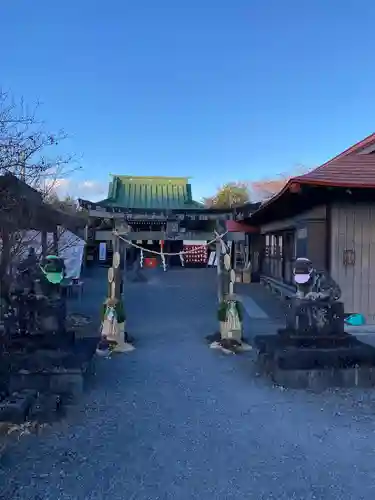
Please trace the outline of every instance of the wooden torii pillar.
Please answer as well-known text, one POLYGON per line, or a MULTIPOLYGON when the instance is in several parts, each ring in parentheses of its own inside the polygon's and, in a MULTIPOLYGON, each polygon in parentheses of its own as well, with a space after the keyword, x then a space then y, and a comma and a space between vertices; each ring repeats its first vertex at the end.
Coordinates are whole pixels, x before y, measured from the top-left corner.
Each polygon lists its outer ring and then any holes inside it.
MULTIPOLYGON (((228 288, 229 284, 229 279, 228 272, 224 265, 224 255, 222 251, 222 244, 220 239, 216 239, 216 260, 217 264, 218 284, 218 298, 219 304, 229 292, 228 288)), ((225 233, 226 229, 226 221, 219 218, 216 222, 216 228, 215 235, 221 235, 225 233)))
POLYGON ((122 221, 116 224, 114 233, 112 237, 113 250, 112 265, 108 272, 108 298, 112 298, 121 299, 121 286, 123 281, 124 257, 125 243, 120 238, 121 235, 126 236, 132 228, 126 223, 122 221))

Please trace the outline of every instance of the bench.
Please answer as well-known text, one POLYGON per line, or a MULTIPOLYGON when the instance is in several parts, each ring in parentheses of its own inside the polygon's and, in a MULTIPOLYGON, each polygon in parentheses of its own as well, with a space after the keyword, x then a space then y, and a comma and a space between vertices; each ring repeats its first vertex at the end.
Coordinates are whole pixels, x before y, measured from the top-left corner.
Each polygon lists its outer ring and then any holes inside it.
POLYGON ((268 277, 270 276, 261 275, 260 279, 260 283, 264 285, 267 289, 271 291, 271 293, 278 296, 283 300, 287 300, 295 295, 295 287, 291 286, 292 285, 287 285, 279 281, 274 278, 268 277))

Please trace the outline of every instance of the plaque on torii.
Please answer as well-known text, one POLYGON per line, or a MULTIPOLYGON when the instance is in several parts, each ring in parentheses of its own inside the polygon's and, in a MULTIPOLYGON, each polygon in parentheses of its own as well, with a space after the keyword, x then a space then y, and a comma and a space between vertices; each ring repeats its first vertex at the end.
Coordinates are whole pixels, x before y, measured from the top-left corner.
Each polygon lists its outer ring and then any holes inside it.
POLYGON ((125 235, 129 233, 132 229, 130 225, 124 220, 117 220, 116 223, 115 227, 116 231, 119 235, 125 235))

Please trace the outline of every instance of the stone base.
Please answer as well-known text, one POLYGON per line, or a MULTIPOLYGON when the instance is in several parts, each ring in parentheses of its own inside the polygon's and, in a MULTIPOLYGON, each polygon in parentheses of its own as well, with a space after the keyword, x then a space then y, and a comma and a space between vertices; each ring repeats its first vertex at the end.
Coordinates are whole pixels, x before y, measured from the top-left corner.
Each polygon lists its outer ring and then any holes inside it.
POLYGON ((254 338, 254 346, 261 352, 273 353, 277 350, 294 347, 297 348, 322 349, 330 349, 351 347, 361 344, 356 338, 350 335, 345 335, 336 337, 332 336, 322 336, 318 337, 306 336, 291 336, 287 330, 279 330, 279 333, 275 335, 259 335, 254 338))
POLYGON ((28 416, 28 420, 32 421, 36 421, 40 423, 49 422, 56 420, 59 416, 61 408, 61 396, 54 394, 40 394, 35 400, 33 404, 30 409, 28 416))
POLYGON ((36 391, 24 389, 24 390, 12 393, 0 403, 0 422, 10 424, 23 424, 26 420, 39 423, 50 422, 56 419, 59 415, 59 411, 61 408, 61 396, 54 394, 37 394, 36 391))
POLYGON ((4 399, 0 404, 0 421, 18 424, 25 422, 27 416, 30 408, 35 400, 37 395, 36 391, 30 390, 22 390, 13 393, 9 396, 4 399))
POLYGON ((356 387, 365 388, 371 388, 375 386, 375 367, 356 367, 352 368, 345 368, 305 370, 285 370, 278 368, 273 369, 271 375, 272 380, 278 385, 289 388, 300 389, 308 389, 316 391, 322 391, 332 387, 341 388, 352 388, 356 387))
POLYGON ((261 371, 269 375, 276 384, 291 388, 307 388, 321 390, 330 387, 375 387, 375 348, 363 343, 351 336, 341 337, 303 338, 299 337, 293 338, 275 335, 255 337, 254 343, 258 351, 258 364, 261 371))
POLYGON ((8 379, 8 389, 10 393, 25 389, 31 389, 40 393, 46 393, 59 394, 62 398, 75 399, 82 395, 87 377, 95 371, 94 360, 94 356, 97 340, 95 337, 94 339, 85 339, 76 343, 71 350, 57 351, 37 351, 26 356, 22 353, 12 356, 12 360, 9 366, 8 379))
POLYGON ((10 375, 9 386, 10 393, 11 392, 27 389, 33 389, 38 392, 45 393, 54 393, 70 399, 77 399, 82 395, 84 388, 84 374, 81 369, 73 369, 69 370, 57 369, 48 372, 40 373, 15 373, 10 375))
POLYGON ((324 300, 313 300, 299 299, 294 297, 288 302, 287 324, 293 328, 295 327, 296 317, 299 319, 296 334, 299 335, 314 336, 312 335, 327 336, 331 335, 338 336, 344 334, 344 307, 343 303, 338 301, 332 302, 328 302, 324 300), (313 323, 310 323, 310 318, 313 323))

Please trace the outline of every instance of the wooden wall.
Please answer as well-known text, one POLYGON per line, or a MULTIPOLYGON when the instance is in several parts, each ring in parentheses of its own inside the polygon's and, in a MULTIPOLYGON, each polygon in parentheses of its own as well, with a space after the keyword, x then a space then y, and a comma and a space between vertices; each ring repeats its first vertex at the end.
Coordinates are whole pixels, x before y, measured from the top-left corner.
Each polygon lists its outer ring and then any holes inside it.
POLYGON ((301 213, 292 218, 271 222, 265 225, 261 226, 261 234, 265 236, 264 244, 265 246, 265 254, 262 269, 262 273, 278 280, 282 280, 289 284, 292 282, 292 272, 294 260, 299 257, 308 257, 318 269, 326 269, 327 265, 327 208, 324 204, 309 210, 301 213))
POLYGON ((307 224, 307 232, 308 236, 307 241, 307 257, 311 259, 315 268, 322 270, 327 270, 327 224, 326 220, 316 220, 314 221, 309 221, 307 224))
POLYGON ((309 210, 301 213, 292 218, 284 219, 277 221, 272 222, 261 226, 260 231, 263 234, 284 230, 290 228, 296 228, 302 222, 309 220, 326 220, 326 205, 321 205, 309 210))
POLYGON ((373 204, 334 204, 331 209, 331 270, 332 276, 338 283, 342 290, 342 296, 346 312, 357 312, 365 315, 368 323, 375 324, 375 203, 373 204))

